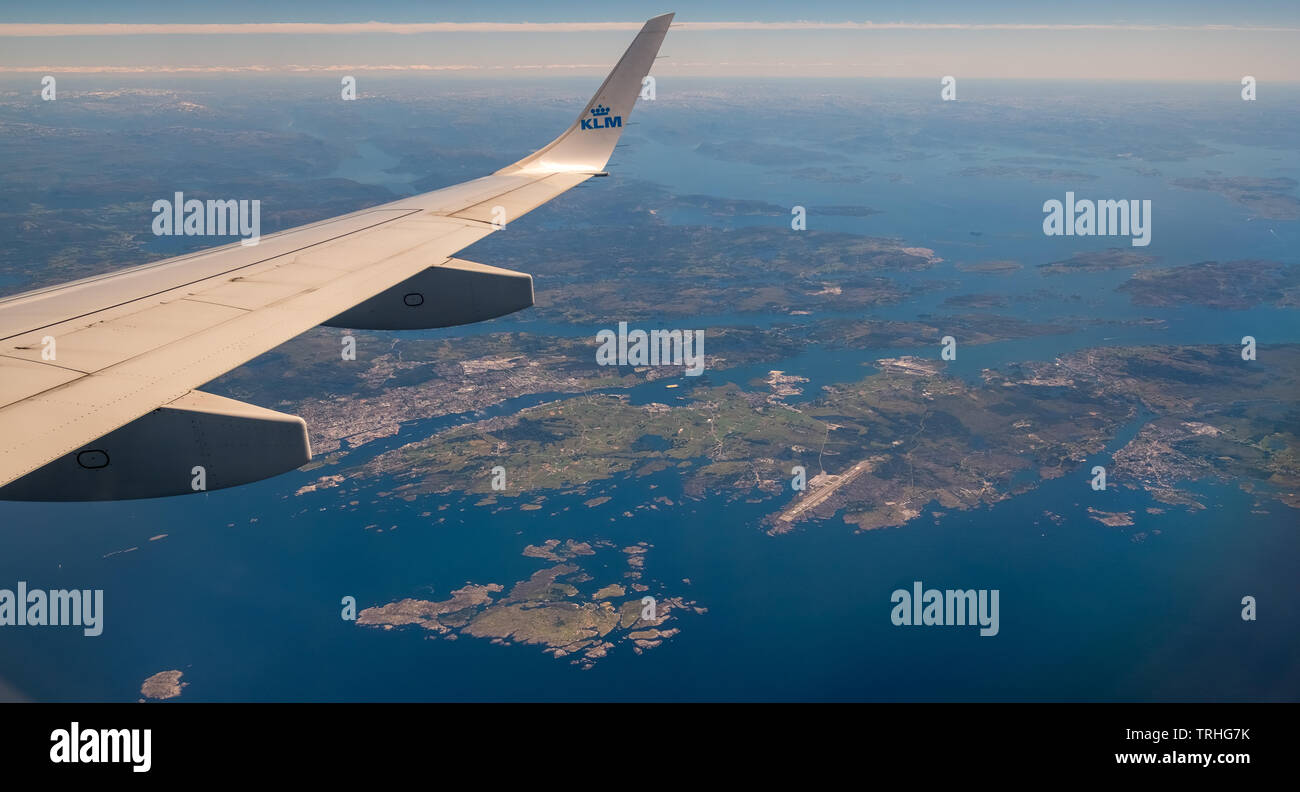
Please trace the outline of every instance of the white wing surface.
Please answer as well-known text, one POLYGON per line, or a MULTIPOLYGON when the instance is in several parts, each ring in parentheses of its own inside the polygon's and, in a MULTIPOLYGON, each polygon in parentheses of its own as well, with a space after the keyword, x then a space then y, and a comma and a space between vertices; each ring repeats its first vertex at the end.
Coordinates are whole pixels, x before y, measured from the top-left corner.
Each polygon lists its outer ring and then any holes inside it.
POLYGON ((198 387, 319 324, 371 329, 441 327, 492 318, 532 305, 531 276, 452 258, 455 253, 594 175, 602 175, 674 15, 650 19, 578 118, 562 135, 530 156, 483 178, 267 236, 254 246, 235 244, 0 299, 0 499, 75 500, 151 497, 233 486, 291 470, 311 459, 305 424, 300 418, 197 391, 198 387))

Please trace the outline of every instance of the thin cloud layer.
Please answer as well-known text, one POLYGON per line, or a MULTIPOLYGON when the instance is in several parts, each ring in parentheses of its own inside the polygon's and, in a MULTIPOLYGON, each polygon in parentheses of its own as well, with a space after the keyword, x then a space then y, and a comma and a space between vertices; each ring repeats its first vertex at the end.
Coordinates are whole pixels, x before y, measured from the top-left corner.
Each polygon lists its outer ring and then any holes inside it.
MULTIPOLYGON (((638 30, 642 23, 604 22, 558 22, 554 23, 486 22, 392 23, 372 21, 349 23, 116 23, 91 24, 69 23, 0 23, 0 37, 132 36, 139 35, 251 35, 264 34, 297 35, 470 33, 563 33, 638 30)), ((1297 27, 1249 26, 1222 24, 1188 25, 1129 24, 941 23, 882 22, 827 22, 805 21, 770 22, 716 21, 680 23, 673 26, 685 31, 929 30, 1050 31, 1177 31, 1300 32, 1297 27)))

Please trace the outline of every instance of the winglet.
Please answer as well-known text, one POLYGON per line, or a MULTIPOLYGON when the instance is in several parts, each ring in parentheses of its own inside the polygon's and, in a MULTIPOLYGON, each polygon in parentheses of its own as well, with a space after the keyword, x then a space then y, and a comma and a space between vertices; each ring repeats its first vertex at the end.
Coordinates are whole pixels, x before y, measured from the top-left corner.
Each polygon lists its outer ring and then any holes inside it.
POLYGON ((577 120, 561 135, 542 149, 497 172, 502 174, 524 172, 598 172, 603 170, 625 126, 642 88, 642 80, 650 70, 675 14, 669 13, 648 20, 577 120))

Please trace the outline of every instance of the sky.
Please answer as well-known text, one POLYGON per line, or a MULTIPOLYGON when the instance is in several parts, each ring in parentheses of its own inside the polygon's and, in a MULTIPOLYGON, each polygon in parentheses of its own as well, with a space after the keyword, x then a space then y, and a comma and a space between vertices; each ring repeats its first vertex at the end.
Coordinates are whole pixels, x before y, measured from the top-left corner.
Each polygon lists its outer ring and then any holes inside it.
POLYGON ((606 73, 644 19, 671 10, 679 14, 654 73, 687 76, 974 78, 1083 79, 1233 82, 1248 74, 1263 82, 1300 81, 1300 2, 1115 2, 1047 3, 1012 0, 981 2, 761 2, 608 0, 604 2, 444 2, 401 0, 390 2, 282 2, 227 0, 217 3, 46 0, 40 3, 0 2, 0 75, 73 71, 119 73, 372 71, 505 76, 606 73))

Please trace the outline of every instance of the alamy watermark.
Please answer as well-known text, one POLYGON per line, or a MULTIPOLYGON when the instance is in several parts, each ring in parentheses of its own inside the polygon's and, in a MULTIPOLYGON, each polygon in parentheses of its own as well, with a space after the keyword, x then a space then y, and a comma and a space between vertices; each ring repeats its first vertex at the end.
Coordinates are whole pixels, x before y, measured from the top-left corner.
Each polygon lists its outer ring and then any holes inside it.
POLYGON ((56 729, 51 732, 50 739, 52 744, 49 754, 50 761, 55 764, 70 763, 119 763, 132 765, 132 772, 148 772, 151 768, 151 729, 119 729, 83 728, 74 720, 67 729, 56 729))
POLYGON ((596 353, 596 363, 602 366, 618 365, 645 366, 674 365, 686 367, 686 376, 698 376, 704 371, 704 330, 628 330, 627 322, 619 322, 618 332, 606 329, 598 332, 595 339, 601 344, 596 353))
POLYGON ((101 635, 103 628, 103 589, 53 590, 28 589, 26 581, 18 581, 16 590, 0 589, 0 627, 15 626, 82 626, 84 635, 92 637, 101 635))
POLYGON ((1145 247, 1151 242, 1151 200, 1107 200, 1075 199, 1075 193, 1066 191, 1064 202, 1054 199, 1047 200, 1042 207, 1046 215, 1042 227, 1046 236, 1132 236, 1131 245, 1145 247))
POLYGON ((896 626, 980 626, 980 636, 988 637, 995 636, 999 633, 999 589, 954 590, 923 589, 922 581, 915 581, 912 590, 900 589, 894 591, 890 597, 894 606, 891 612, 891 621, 896 626))
POLYGON ((210 200, 185 199, 182 192, 175 192, 173 200, 159 199, 152 204, 152 212, 156 215, 152 224, 153 233, 158 236, 218 236, 237 235, 243 237, 239 243, 244 246, 256 246, 260 240, 260 200, 210 200))

